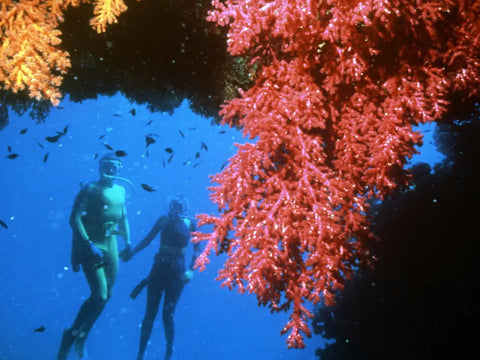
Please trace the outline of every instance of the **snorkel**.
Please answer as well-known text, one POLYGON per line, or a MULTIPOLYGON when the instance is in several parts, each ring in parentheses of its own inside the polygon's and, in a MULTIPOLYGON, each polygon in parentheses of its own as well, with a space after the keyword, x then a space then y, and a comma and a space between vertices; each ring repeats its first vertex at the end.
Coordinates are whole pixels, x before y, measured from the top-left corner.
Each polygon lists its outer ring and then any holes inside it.
POLYGON ((135 195, 136 191, 135 185, 128 179, 117 175, 121 170, 123 168, 123 164, 121 160, 117 156, 113 154, 106 154, 100 159, 99 164, 99 171, 101 179, 110 181, 113 183, 114 180, 126 182, 132 189, 132 195, 126 196, 130 198, 135 195))

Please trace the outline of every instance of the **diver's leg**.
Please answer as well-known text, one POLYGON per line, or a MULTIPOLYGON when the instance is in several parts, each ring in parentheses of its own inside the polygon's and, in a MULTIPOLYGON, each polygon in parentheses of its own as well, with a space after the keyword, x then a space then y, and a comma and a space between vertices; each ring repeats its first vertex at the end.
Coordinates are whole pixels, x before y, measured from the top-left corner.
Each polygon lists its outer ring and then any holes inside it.
POLYGON ((155 281, 155 277, 150 276, 148 285, 147 290, 147 302, 145 314, 142 324, 140 338, 139 348, 137 356, 137 360, 141 360, 143 359, 147 344, 150 337, 154 321, 157 315, 160 301, 162 296, 163 288, 159 282, 155 281))
POLYGON ((166 347, 165 356, 164 360, 170 360, 173 353, 173 345, 175 328, 174 327, 174 315, 175 309, 183 289, 184 285, 182 277, 178 277, 178 278, 171 282, 168 286, 165 291, 165 296, 163 310, 163 315, 162 313, 164 327, 166 342, 166 347))
POLYGON ((61 341, 60 348, 57 355, 57 360, 67 360, 68 355, 75 339, 75 338, 72 334, 70 329, 67 329, 63 331, 62 341, 61 339, 61 341))
POLYGON ((71 329, 72 333, 76 336, 75 343, 75 350, 79 358, 83 358, 84 354, 84 345, 89 332, 102 312, 108 300, 108 285, 106 272, 104 267, 96 269, 84 267, 84 271, 91 290, 91 296, 84 303, 71 329))
POLYGON ((115 252, 114 254, 108 254, 104 255, 105 265, 103 268, 103 275, 100 271, 100 275, 102 276, 102 287, 99 296, 103 305, 97 314, 92 312, 92 315, 85 323, 85 327, 82 329, 84 336, 78 336, 75 340, 75 350, 79 358, 83 358, 85 350, 85 343, 89 333, 94 324, 105 306, 107 301, 111 298, 111 294, 114 282, 115 282, 118 270, 118 257, 115 252), (105 279, 105 285, 103 285, 103 279, 105 279))
POLYGON ((91 295, 82 305, 71 328, 64 331, 60 348, 57 357, 58 360, 62 360, 66 359, 75 339, 81 338, 86 336, 86 330, 89 329, 101 312, 106 302, 106 298, 107 290, 105 274, 103 269, 95 269, 92 267, 84 264, 83 267, 86 278, 91 290, 91 295))

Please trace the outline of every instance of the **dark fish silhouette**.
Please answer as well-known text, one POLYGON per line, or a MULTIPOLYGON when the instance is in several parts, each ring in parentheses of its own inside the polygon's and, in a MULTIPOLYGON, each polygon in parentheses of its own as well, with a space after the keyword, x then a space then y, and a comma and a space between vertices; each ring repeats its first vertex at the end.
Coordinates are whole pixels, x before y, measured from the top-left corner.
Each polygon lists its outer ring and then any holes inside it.
POLYGON ((43 325, 39 327, 34 330, 36 332, 44 332, 46 329, 43 325))
POLYGON ((136 115, 136 109, 134 108, 133 107, 130 111, 131 115, 134 116, 136 115))
POLYGON ((208 149, 207 145, 203 142, 201 142, 201 148, 205 149, 205 151, 208 151, 208 149))
POLYGON ((14 159, 19 156, 18 154, 14 153, 7 155, 7 158, 12 159, 14 159))
POLYGON ((107 135, 105 134, 104 134, 100 136, 99 137, 100 141, 102 139, 107 135))
POLYGON ((223 134, 227 131, 224 130, 222 130, 218 132, 220 133, 218 134, 223 134))
POLYGON ((156 140, 152 137, 148 135, 145 138, 146 143, 146 147, 147 147, 152 144, 156 142, 156 140))
POLYGON ((61 106, 57 106, 56 109, 61 110, 63 110, 65 108, 61 106))
POLYGON ((144 190, 148 192, 152 192, 156 190, 156 189, 147 184, 143 184, 142 182, 141 186, 144 190))
POLYGON ((200 163, 197 163, 193 165, 193 168, 197 167, 199 164, 200 163))
POLYGON ((152 124, 153 120, 149 120, 147 124, 145 125, 148 126, 151 124, 152 124))
POLYGON ((19 134, 25 134, 28 130, 29 129, 25 128, 21 130, 20 130, 19 134))
POLYGON ((113 149, 113 147, 106 143, 103 143, 103 144, 107 149, 112 151, 113 149))
POLYGON ((37 142, 38 146, 43 149, 44 149, 44 147, 41 143, 37 142))
POLYGON ((63 136, 67 134, 68 129, 69 125, 68 125, 64 127, 63 131, 56 131, 57 135, 52 136, 48 136, 44 138, 49 142, 54 143, 58 142, 59 139, 63 136))
POLYGON ((196 127, 191 127, 187 128, 187 129, 192 131, 196 129, 196 127))
POLYGON ((163 162, 163 168, 165 168, 165 160, 161 161, 163 162))
POLYGON ((200 157, 200 153, 198 151, 195 156, 196 160, 197 159, 200 157))
POLYGON ((221 170, 223 170, 226 165, 227 165, 228 161, 225 161, 222 165, 220 169, 221 170))
POLYGON ((61 133, 57 133, 57 135, 53 136, 49 136, 45 137, 46 140, 51 143, 55 143, 59 141, 58 140, 64 135, 61 133))
POLYGON ((182 137, 183 139, 185 137, 183 132, 180 130, 178 130, 180 134, 182 137))
POLYGON ((169 147, 165 148, 165 151, 170 154, 174 153, 173 152, 173 149, 169 147))
POLYGON ((43 160, 43 161, 45 164, 47 160, 49 155, 49 152, 48 152, 44 155, 43 160))
POLYGON ((12 149, 11 146, 7 146, 7 149, 9 153, 10 153, 12 149))
POLYGON ((6 229, 8 229, 8 227, 6 223, 0 219, 0 225, 6 229))
POLYGON ((117 150, 116 152, 115 150, 115 155, 119 157, 123 157, 127 155, 127 153, 125 151, 121 150, 117 150))
POLYGON ((170 163, 174 155, 175 154, 171 154, 168 159, 167 162, 170 163))
POLYGON ((123 116, 119 113, 114 113, 113 116, 116 117, 120 117, 123 116))
POLYGON ((97 159, 98 158, 98 154, 97 152, 94 156, 94 159, 97 159))

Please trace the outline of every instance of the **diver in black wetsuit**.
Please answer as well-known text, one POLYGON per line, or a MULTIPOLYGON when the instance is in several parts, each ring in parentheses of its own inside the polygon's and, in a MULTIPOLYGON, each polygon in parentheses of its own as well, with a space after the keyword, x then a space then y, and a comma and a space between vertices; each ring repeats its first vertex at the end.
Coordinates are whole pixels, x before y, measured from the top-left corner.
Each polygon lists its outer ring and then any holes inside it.
POLYGON ((194 244, 194 250, 192 259, 187 271, 185 264, 185 251, 191 236, 191 232, 195 230, 195 224, 193 220, 182 215, 186 210, 186 200, 181 196, 177 196, 169 202, 169 212, 167 216, 161 216, 144 239, 137 244, 132 250, 128 249, 120 254, 123 261, 128 261, 137 253, 149 245, 157 234, 161 231, 159 252, 155 256, 154 263, 147 279, 144 279, 134 291, 135 295, 130 296, 134 298, 145 284, 147 287, 147 302, 145 315, 142 323, 139 348, 136 360, 143 360, 146 348, 158 310, 161 297, 165 294, 162 314, 166 341, 165 360, 169 360, 173 352, 174 328, 174 311, 184 286, 192 279, 194 263, 200 252, 200 247, 198 243, 194 244))

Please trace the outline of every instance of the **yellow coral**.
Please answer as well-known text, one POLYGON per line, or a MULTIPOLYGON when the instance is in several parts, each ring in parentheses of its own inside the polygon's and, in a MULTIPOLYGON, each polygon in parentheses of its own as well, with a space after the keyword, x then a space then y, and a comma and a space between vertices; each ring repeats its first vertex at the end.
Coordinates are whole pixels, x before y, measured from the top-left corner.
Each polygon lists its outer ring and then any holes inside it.
POLYGON ((117 18, 122 12, 126 11, 127 7, 123 1, 124 0, 96 0, 94 3, 94 14, 95 16, 91 19, 90 24, 98 33, 104 32, 108 24, 112 24, 117 22, 117 18))
MULTIPOLYGON (((63 21, 63 12, 66 8, 78 6, 82 3, 91 3, 93 0, 2 0, 0 7, 0 85, 5 89, 15 92, 26 90, 31 97, 38 99, 48 99, 56 106, 61 96, 59 89, 63 76, 70 67, 69 54, 59 48, 61 31, 57 28, 60 21, 63 21)), ((117 17, 128 8, 122 0, 94 0, 94 16, 89 24, 99 32, 105 31, 107 25, 117 22, 117 17)))

